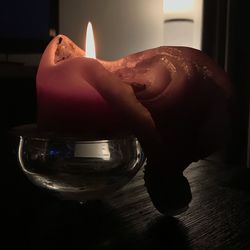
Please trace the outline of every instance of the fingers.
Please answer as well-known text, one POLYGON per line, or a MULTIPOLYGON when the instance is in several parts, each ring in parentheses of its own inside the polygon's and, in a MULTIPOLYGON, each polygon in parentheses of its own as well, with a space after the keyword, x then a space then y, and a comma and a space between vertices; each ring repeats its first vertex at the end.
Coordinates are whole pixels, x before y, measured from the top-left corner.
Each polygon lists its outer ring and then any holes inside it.
POLYGON ((127 125, 136 135, 141 141, 145 140, 145 134, 151 141, 152 144, 154 140, 158 140, 158 137, 154 122, 150 113, 146 107, 137 99, 133 90, 131 86, 125 83, 119 78, 115 75, 104 68, 97 60, 89 59, 83 59, 82 62, 82 74, 84 79, 95 88, 106 101, 113 107, 117 110, 117 112, 125 118, 124 121, 127 125))
MULTIPOLYGON (((231 95, 231 86, 228 78, 224 71, 214 63, 211 59, 201 52, 194 49, 182 47, 162 47, 141 52, 121 59, 115 63, 110 63, 104 62, 104 66, 118 77, 132 86, 136 84, 135 94, 139 101, 150 111, 162 141, 157 151, 162 153, 164 146, 166 151, 171 152, 175 154, 179 153, 188 159, 187 162, 199 159, 215 150, 218 143, 214 143, 221 135, 215 131, 222 131, 225 124, 224 116, 226 116, 229 99, 231 95), (213 122, 209 122, 212 118, 213 122)), ((150 140, 145 140, 145 144, 148 148, 149 155, 153 153, 157 154, 155 147, 150 147, 150 140)))
POLYGON ((199 154, 205 156, 206 146, 203 151, 198 153, 197 147, 202 148, 202 142, 207 143, 203 134, 213 135, 208 138, 212 141, 216 134, 212 132, 218 124, 222 128, 223 122, 216 122, 218 116, 210 114, 219 110, 222 117, 224 110, 219 107, 215 107, 215 103, 223 106, 230 95, 230 89, 227 78, 224 72, 202 53, 196 50, 182 47, 162 47, 141 52, 124 58, 114 62, 105 62, 83 57, 84 51, 79 48, 67 37, 60 35, 49 44, 42 58, 37 77, 38 81, 38 94, 45 100, 41 102, 45 107, 52 106, 52 111, 49 117, 53 117, 53 111, 57 115, 61 105, 70 111, 60 115, 72 118, 72 114, 76 114, 74 118, 76 124, 83 127, 91 120, 98 125, 101 120, 107 128, 111 121, 117 120, 114 125, 125 128, 130 128, 140 140, 149 156, 156 158, 157 154, 167 151, 173 154, 178 152, 188 158, 187 162, 199 158, 199 154), (215 120, 209 126, 205 126, 209 117, 215 120), (44 97, 49 92, 51 103, 44 97), (89 112, 91 108, 96 108, 96 114, 89 112), (82 116, 77 118, 77 112, 82 113, 82 116))
POLYGON ((113 62, 106 62, 84 57, 84 52, 69 39, 62 34, 53 39, 46 49, 42 57, 37 76, 38 110, 38 122, 45 128, 75 132, 104 131, 104 132, 128 130, 137 136, 145 151, 148 159, 148 164, 145 169, 145 182, 149 193, 155 206, 163 213, 169 213, 169 211, 180 211, 187 206, 191 199, 190 186, 181 172, 193 161, 205 156, 215 150, 218 145, 217 140, 221 135, 226 122, 227 104, 232 92, 229 81, 225 73, 206 56, 201 52, 193 49, 180 47, 162 47, 141 52, 113 62))

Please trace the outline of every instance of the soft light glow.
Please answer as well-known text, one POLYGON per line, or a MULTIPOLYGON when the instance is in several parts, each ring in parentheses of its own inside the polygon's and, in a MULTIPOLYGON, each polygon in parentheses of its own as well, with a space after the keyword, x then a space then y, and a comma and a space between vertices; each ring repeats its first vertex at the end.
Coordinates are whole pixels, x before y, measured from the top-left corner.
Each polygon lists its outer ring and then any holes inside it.
POLYGON ((194 6, 194 0, 163 0, 163 5, 164 13, 187 12, 192 11, 192 10, 194 6))
POLYGON ((85 42, 86 46, 85 50, 86 52, 86 57, 92 58, 96 58, 95 44, 94 39, 92 24, 89 22, 88 21, 86 36, 86 44, 85 42))
POLYGON ((104 160, 110 160, 111 153, 110 152, 109 148, 109 144, 103 140, 102 142, 97 143, 85 142, 81 143, 77 143, 75 146, 74 155, 75 157, 92 158, 100 158, 104 160))

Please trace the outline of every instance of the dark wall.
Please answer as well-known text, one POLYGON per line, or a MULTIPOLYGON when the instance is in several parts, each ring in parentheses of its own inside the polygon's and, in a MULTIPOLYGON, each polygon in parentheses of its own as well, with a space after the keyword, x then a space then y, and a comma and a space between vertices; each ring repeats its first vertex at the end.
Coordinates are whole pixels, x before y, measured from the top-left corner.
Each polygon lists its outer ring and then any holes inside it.
POLYGON ((5 105, 6 115, 5 119, 8 130, 9 129, 14 126, 17 126, 22 124, 35 122, 36 118, 36 83, 35 81, 36 67, 27 67, 22 65, 18 66, 12 66, 11 63, 8 65, 0 65, 0 67, 5 68, 4 74, 0 74, 0 81, 2 88, 3 92, 1 93, 5 94, 5 105), (24 74, 25 70, 27 72, 24 74))
POLYGON ((22 172, 17 163, 17 146, 15 138, 10 134, 13 127, 28 123, 34 123, 36 120, 36 93, 35 76, 36 68, 28 68, 22 65, 8 64, 1 63, 0 66, 0 76, 1 92, 3 105, 2 122, 4 134, 3 140, 1 140, 2 145, 1 172, 1 183, 4 188, 2 195, 3 205, 7 205, 7 210, 11 207, 10 203, 15 207, 14 202, 22 204, 27 197, 29 193, 34 191, 35 187, 32 186, 22 172))
POLYGON ((249 22, 249 15, 247 5, 241 1, 231 0, 204 0, 204 16, 202 49, 227 71, 231 79, 234 89, 234 99, 233 97, 231 128, 232 132, 228 144, 225 157, 225 160, 230 163, 245 166, 247 163, 247 149, 249 106, 249 88, 250 84, 249 73, 250 68, 249 61, 250 52, 249 45, 250 28, 245 26, 247 26, 249 22))

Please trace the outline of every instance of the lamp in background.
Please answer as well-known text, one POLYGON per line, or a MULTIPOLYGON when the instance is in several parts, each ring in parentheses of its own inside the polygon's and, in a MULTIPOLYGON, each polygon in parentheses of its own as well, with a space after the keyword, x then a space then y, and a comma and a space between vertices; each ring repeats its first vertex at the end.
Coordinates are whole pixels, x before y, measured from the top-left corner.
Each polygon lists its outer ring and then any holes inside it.
POLYGON ((164 43, 167 45, 175 45, 193 47, 201 50, 202 19, 203 0, 163 0, 164 24, 164 43))
POLYGON ((164 13, 184 12, 184 13, 191 12, 192 12, 193 9, 196 1, 194 0, 164 0, 163 3, 164 13))

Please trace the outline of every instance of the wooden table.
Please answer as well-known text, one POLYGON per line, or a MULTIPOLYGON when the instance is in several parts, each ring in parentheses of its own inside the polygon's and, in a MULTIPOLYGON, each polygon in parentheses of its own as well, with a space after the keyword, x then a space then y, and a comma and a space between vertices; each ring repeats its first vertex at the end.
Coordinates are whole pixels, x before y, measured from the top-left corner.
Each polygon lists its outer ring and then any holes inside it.
POLYGON ((229 167, 209 161, 201 161, 190 166, 184 173, 190 182, 193 195, 193 199, 188 210, 183 214, 173 217, 163 216, 154 208, 144 186, 143 171, 139 171, 137 175, 124 189, 120 191, 108 202, 100 202, 90 203, 82 206, 73 202, 64 202, 35 187, 23 176, 21 172, 17 172, 17 176, 7 183, 11 184, 5 191, 6 196, 4 206, 6 210, 4 216, 7 222, 4 226, 4 238, 8 244, 8 249, 12 249, 12 245, 18 244, 18 248, 31 249, 115 249, 146 249, 150 250, 165 249, 250 249, 250 174, 248 169, 229 167))

